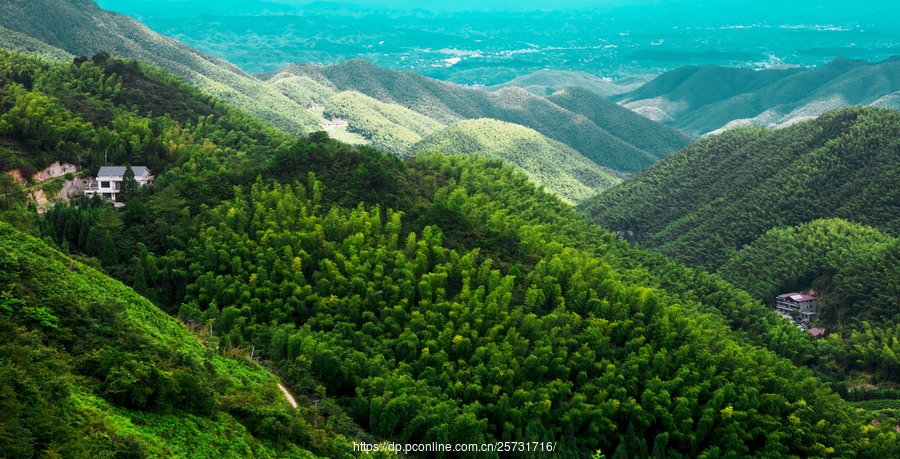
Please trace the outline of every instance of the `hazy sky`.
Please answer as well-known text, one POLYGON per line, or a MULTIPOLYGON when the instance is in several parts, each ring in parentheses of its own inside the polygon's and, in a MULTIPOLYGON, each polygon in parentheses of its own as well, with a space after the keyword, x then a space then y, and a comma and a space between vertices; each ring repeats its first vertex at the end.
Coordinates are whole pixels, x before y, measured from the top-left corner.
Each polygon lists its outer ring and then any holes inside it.
POLYGON ((339 3, 378 8, 405 10, 424 9, 437 12, 460 11, 508 11, 563 10, 581 8, 647 7, 647 14, 659 13, 671 18, 673 22, 689 22, 701 15, 708 19, 766 21, 802 20, 814 23, 820 21, 887 24, 900 23, 900 2, 893 0, 755 0, 505 0, 441 0, 433 1, 411 0, 159 0, 96 0, 101 7, 140 17, 188 17, 206 14, 252 14, 265 10, 287 12, 311 3, 339 3))

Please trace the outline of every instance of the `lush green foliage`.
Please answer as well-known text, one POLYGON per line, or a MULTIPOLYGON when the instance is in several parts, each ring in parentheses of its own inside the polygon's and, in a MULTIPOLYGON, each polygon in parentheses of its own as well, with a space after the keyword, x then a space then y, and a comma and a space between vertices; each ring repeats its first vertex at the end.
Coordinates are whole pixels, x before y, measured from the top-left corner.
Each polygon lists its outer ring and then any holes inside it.
MULTIPOLYGON (((815 343, 815 348, 787 346, 804 350, 795 361, 814 368, 843 395, 851 398, 892 396, 900 379, 897 355, 900 345, 897 340, 898 283, 898 192, 897 188, 900 147, 900 114, 891 110, 849 109, 828 114, 818 120, 777 131, 765 131, 757 128, 733 130, 692 146, 583 206, 597 221, 667 255, 714 270, 758 300, 772 305, 777 294, 814 287, 821 302, 818 325, 826 329, 828 337, 815 343), (815 220, 832 216, 872 225, 875 229, 839 219, 815 220), (853 382, 859 377, 865 378, 864 383, 853 382)), ((783 347, 780 335, 766 330, 776 324, 759 313, 731 323, 777 350, 783 347)))
POLYGON ((0 368, 0 456, 27 457, 62 455, 66 457, 135 457, 196 453, 226 457, 308 457, 297 445, 329 452, 330 444, 314 444, 311 440, 317 433, 301 415, 286 405, 273 377, 258 367, 231 362, 204 348, 186 328, 129 289, 82 264, 62 256, 39 241, 0 223, 0 368), (270 430, 254 428, 253 416, 268 415, 270 430), (227 444, 214 426, 231 424, 227 444), (171 427, 180 423, 192 424, 192 430, 171 427), (159 435, 167 430, 178 435, 159 435))
POLYGON ((386 104, 355 91, 340 92, 327 100, 324 108, 327 118, 341 118, 347 120, 349 130, 358 133, 370 141, 372 145, 382 151, 403 155, 417 142, 430 133, 441 128, 442 124, 416 112, 395 104, 386 104))
POLYGON ((544 186, 546 190, 559 196, 568 202, 576 203, 621 181, 616 174, 598 166, 562 143, 550 139, 533 130, 517 125, 489 119, 459 121, 428 136, 410 148, 410 153, 439 151, 448 154, 478 154, 501 159, 525 172, 534 183, 544 186))
MULTIPOLYGON (((559 457, 583 457, 599 449, 614 457, 760 455, 891 457, 898 454, 897 434, 888 426, 873 427, 809 371, 793 365, 813 358, 812 340, 721 279, 633 248, 575 214, 572 208, 493 159, 428 155, 404 162, 366 147, 352 148, 315 133, 308 141, 291 138, 230 112, 216 117, 217 104, 200 106, 196 125, 152 113, 167 113, 165 100, 146 99, 147 107, 116 102, 129 85, 108 86, 104 63, 46 68, 46 73, 75 72, 91 91, 53 86, 17 89, 76 125, 58 153, 85 148, 104 125, 69 100, 93 99, 114 118, 125 113, 151 128, 137 143, 150 151, 173 140, 175 154, 158 157, 163 166, 154 186, 119 210, 84 200, 48 211, 40 228, 45 237, 73 253, 101 258, 94 262, 168 310, 215 336, 222 352, 246 355, 249 350, 272 364, 298 396, 321 402, 294 415, 264 407, 279 397, 270 383, 262 403, 242 390, 255 379, 234 377, 224 390, 212 375, 235 374, 195 341, 186 358, 171 349, 192 336, 124 287, 104 296, 102 287, 113 282, 68 259, 49 269, 33 269, 47 248, 22 236, 10 243, 10 278, 36 279, 28 288, 11 287, 6 310, 30 327, 82 330, 81 322, 99 316, 92 344, 78 347, 81 332, 56 347, 73 356, 73 375, 89 382, 76 403, 128 413, 147 434, 133 437, 150 452, 156 439, 204 429, 211 445, 230 416, 267 447, 291 452, 295 442, 327 455, 341 454, 349 437, 403 441, 480 442, 498 440, 556 441, 559 457), (85 288, 86 306, 57 308, 26 293, 65 288, 85 288), (91 310, 93 300, 101 306, 116 300, 140 319, 104 333, 108 309, 91 310), (208 397, 195 397, 182 409, 177 401, 196 390, 208 397), (143 420, 152 413, 172 414, 170 422, 143 420), (142 342, 140 330, 162 326, 142 342)), ((26 134, 21 124, 8 133, 22 147, 42 139, 26 134)), ((129 132, 129 123, 107 127, 113 137, 129 132)))
POLYGON ((896 338, 900 330, 895 326, 900 294, 900 244, 897 239, 871 228, 836 219, 816 221, 794 227, 772 229, 751 244, 746 246, 718 270, 720 275, 757 298, 771 304, 777 294, 813 287, 819 300, 817 324, 830 332, 827 340, 818 342, 819 368, 836 379, 845 379, 854 372, 865 372, 878 381, 900 383, 900 343, 896 338))
POLYGON ((555 92, 548 97, 549 101, 571 112, 582 115, 611 134, 619 138, 627 140, 630 144, 659 158, 687 146, 691 141, 691 137, 673 129, 660 128, 660 124, 652 121, 647 118, 630 111, 624 111, 616 104, 587 89, 576 87, 568 87, 555 92))
POLYGON ((900 111, 856 108, 833 112, 813 121, 774 131, 752 128, 735 129, 701 142, 671 156, 622 185, 606 192, 581 206, 595 221, 612 230, 632 231, 634 241, 690 264, 716 269, 723 264, 737 251, 774 227, 793 226, 820 218, 836 217, 872 226, 892 234, 900 234, 900 190, 896 185, 900 180, 900 111))
POLYGON ((872 228, 850 223, 839 219, 819 220, 793 227, 772 229, 742 249, 717 271, 720 275, 757 298, 772 303, 777 294, 813 287, 820 298, 819 317, 826 325, 837 325, 853 319, 880 321, 893 319, 897 312, 900 276, 900 267, 897 263, 900 246, 896 238, 884 234, 872 228))

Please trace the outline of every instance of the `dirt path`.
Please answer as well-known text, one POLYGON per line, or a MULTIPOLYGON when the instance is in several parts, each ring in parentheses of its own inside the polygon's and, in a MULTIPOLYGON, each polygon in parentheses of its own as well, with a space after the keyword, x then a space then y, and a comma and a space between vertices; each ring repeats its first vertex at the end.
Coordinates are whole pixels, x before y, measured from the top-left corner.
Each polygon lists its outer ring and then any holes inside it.
POLYGON ((294 398, 290 393, 286 387, 279 383, 278 386, 281 390, 285 396, 288 401, 295 409, 298 408, 298 405, 294 398))

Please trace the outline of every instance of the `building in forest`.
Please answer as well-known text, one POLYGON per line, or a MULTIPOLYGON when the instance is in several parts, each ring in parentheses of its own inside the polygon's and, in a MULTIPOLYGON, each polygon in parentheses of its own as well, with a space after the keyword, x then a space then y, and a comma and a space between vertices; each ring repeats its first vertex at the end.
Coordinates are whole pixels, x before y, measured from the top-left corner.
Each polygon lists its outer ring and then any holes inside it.
POLYGON ((776 312, 786 318, 797 319, 803 322, 808 323, 815 319, 817 312, 817 301, 814 296, 793 292, 776 296, 776 312))
MULTIPOLYGON (((84 190, 85 196, 91 197, 99 195, 114 202, 117 206, 124 205, 119 198, 125 177, 127 166, 106 166, 100 168, 96 177, 89 179, 84 190)), ((151 182, 154 178, 147 167, 143 166, 132 166, 131 168, 134 174, 134 179, 141 188, 151 182)))

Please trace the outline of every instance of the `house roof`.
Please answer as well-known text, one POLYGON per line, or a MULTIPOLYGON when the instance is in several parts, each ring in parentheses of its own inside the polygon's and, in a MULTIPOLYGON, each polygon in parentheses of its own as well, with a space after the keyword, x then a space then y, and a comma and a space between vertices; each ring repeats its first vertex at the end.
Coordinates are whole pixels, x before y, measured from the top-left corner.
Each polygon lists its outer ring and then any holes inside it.
POLYGON ((806 331, 808 333, 816 337, 822 336, 826 333, 823 329, 817 328, 812 328, 806 331))
MULTIPOLYGON (((120 177, 124 176, 126 170, 126 166, 105 166, 100 168, 97 175, 100 176, 116 176, 120 177)), ((132 169, 136 177, 146 176, 145 175, 149 176, 150 173, 146 166, 131 166, 132 169)))
POLYGON ((795 301, 799 302, 815 300, 815 297, 801 294, 796 292, 792 292, 776 296, 780 299, 785 299, 789 298, 795 301))

